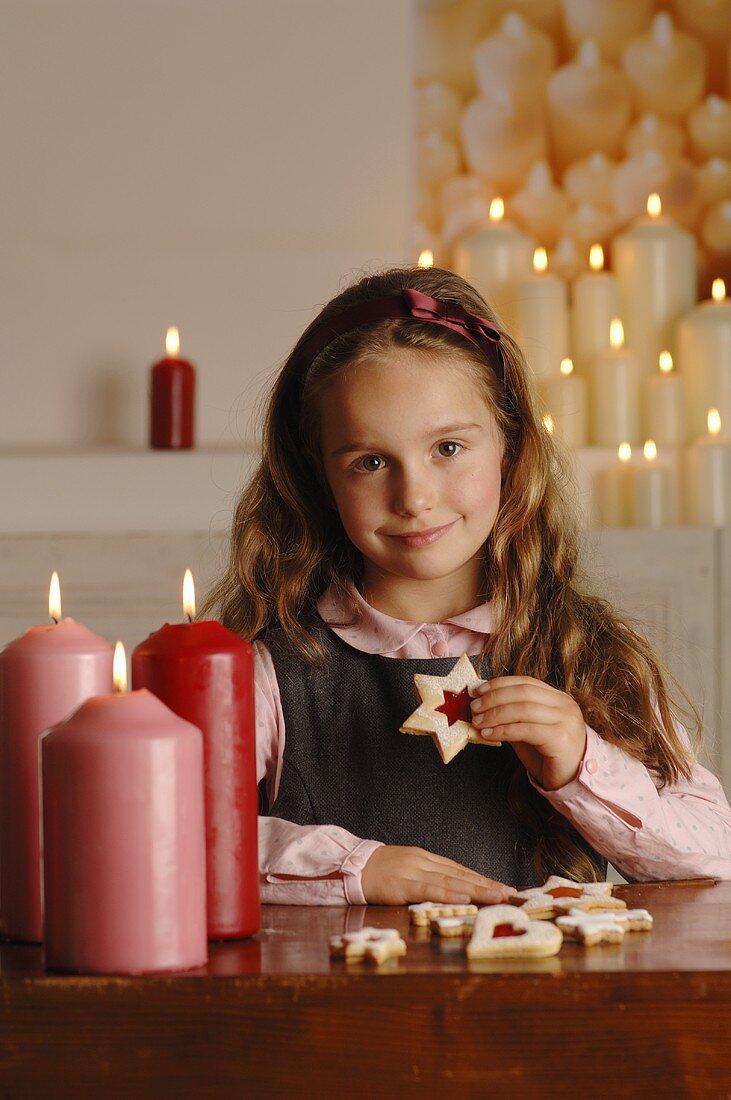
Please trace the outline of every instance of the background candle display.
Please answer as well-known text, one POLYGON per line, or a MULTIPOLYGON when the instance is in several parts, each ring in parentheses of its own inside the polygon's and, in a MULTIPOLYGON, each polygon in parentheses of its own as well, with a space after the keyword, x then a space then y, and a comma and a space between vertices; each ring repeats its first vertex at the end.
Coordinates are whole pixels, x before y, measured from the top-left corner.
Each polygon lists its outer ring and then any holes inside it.
POLYGON ((88 973, 140 973, 187 969, 205 964, 207 959, 202 737, 199 729, 180 719, 148 690, 126 692, 126 661, 123 648, 119 643, 115 655, 115 693, 90 697, 64 721, 48 730, 41 740, 45 900, 44 929, 46 967, 88 973))
POLYGON ((49 615, 52 624, 33 626, 0 651, 0 935, 32 943, 42 940, 41 851, 39 812, 39 738, 43 731, 66 716, 88 697, 112 690, 112 645, 69 617, 61 619, 61 596, 57 576, 54 572, 49 595, 49 615))
POLYGON ((474 285, 493 308, 504 323, 511 327, 515 325, 515 284, 530 273, 535 243, 528 235, 504 217, 504 202, 498 195, 490 204, 489 223, 457 244, 455 251, 454 268, 466 279, 474 285))
POLYGON ((685 452, 684 479, 685 521, 693 525, 722 527, 731 523, 731 439, 723 433, 723 425, 718 409, 710 408, 707 415, 707 433, 695 441, 685 452))
POLYGON ((194 622, 195 604, 192 575, 186 571, 184 605, 188 622, 164 625, 136 647, 132 657, 133 686, 149 689, 177 714, 202 730, 204 747, 207 862, 208 933, 210 938, 231 938, 251 935, 258 930, 260 918, 257 847, 258 794, 256 781, 253 658, 251 645, 217 622, 194 622))
POLYGON ((719 278, 714 281, 711 300, 703 301, 679 321, 677 328, 678 359, 687 394, 687 418, 689 437, 694 439, 706 431, 708 408, 717 408, 723 424, 731 425, 731 302, 727 301, 724 281, 719 278))
POLYGON ((592 439, 595 444, 615 446, 624 441, 635 442, 640 438, 640 395, 641 371, 638 359, 632 350, 624 347, 624 332, 621 320, 615 317, 610 326, 610 349, 597 356, 592 363, 591 372, 592 439))
POLYGON ((540 379, 552 375, 568 352, 568 303, 566 282, 562 277, 547 270, 548 260, 545 248, 539 246, 534 252, 532 273, 519 280, 515 286, 516 335, 535 378, 540 379))

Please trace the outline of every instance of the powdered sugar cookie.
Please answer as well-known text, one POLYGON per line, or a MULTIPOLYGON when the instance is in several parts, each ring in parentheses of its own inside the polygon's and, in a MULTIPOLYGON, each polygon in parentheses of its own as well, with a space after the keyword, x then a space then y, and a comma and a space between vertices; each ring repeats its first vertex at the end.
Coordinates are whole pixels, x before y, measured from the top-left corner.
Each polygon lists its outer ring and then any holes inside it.
POLYGON ((465 915, 466 916, 440 917, 435 918, 430 921, 430 927, 432 932, 442 938, 461 938, 471 934, 474 926, 475 916, 465 915))
POLYGON ((476 916, 478 910, 475 904, 446 904, 426 901, 409 905, 410 918, 413 925, 427 927, 431 920, 446 917, 476 916))
POLYGON ((557 917, 556 924, 568 938, 577 940, 585 946, 593 946, 605 943, 620 943, 624 940, 625 929, 614 913, 586 913, 579 911, 575 911, 569 914, 557 917))
POLYGON ((550 919, 573 908, 588 912, 625 909, 627 903, 610 895, 614 884, 607 882, 580 883, 552 875, 543 886, 518 891, 511 900, 520 905, 532 919, 550 919))
POLYGON ((499 745, 499 742, 486 741, 471 722, 470 702, 475 688, 481 681, 468 657, 463 654, 447 676, 436 676, 415 673, 414 681, 421 703, 407 718, 400 728, 400 732, 432 737, 445 764, 451 760, 470 742, 485 745, 499 745))
POLYGON ((651 931, 654 923, 652 915, 645 909, 627 909, 623 911, 614 912, 611 914, 615 920, 619 922, 626 932, 643 931, 651 931))
POLYGON ((396 929, 382 929, 371 927, 365 927, 357 931, 331 937, 330 944, 330 953, 332 957, 343 958, 348 962, 366 958, 380 965, 388 959, 405 955, 407 950, 407 945, 396 929))
POLYGON ((494 905, 480 909, 475 920, 472 936, 466 948, 468 958, 513 957, 545 957, 558 954, 563 938, 562 933, 556 926, 544 921, 530 921, 522 910, 510 905, 494 905))

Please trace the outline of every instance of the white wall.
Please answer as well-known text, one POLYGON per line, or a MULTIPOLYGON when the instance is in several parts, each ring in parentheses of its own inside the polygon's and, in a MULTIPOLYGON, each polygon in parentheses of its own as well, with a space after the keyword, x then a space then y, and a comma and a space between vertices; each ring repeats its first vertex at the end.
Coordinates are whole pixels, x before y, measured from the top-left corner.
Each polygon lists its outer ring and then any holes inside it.
POLYGON ((147 428, 146 371, 162 352, 166 325, 180 326, 183 350, 199 367, 198 438, 201 445, 229 446, 251 431, 249 417, 258 392, 321 304, 360 270, 409 260, 413 2, 406 0, 0 0, 0 149, 4 168, 0 220, 0 448, 145 444, 147 428))

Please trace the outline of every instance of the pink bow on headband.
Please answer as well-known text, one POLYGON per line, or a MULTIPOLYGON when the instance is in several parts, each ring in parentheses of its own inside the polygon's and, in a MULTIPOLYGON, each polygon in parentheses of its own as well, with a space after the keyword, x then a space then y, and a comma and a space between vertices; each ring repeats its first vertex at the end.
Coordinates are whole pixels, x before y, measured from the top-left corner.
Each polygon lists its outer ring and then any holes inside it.
POLYGON ((350 330, 375 321, 390 319, 412 319, 435 324, 458 333, 481 351, 499 377, 503 377, 503 365, 499 347, 501 334, 492 322, 467 311, 459 303, 434 298, 410 288, 405 288, 399 293, 360 302, 334 318, 321 322, 302 342, 297 350, 297 362, 300 370, 306 371, 322 351, 339 336, 350 330))
POLYGON ((499 343, 501 336, 496 327, 489 321, 465 310, 459 303, 432 298, 413 289, 407 288, 402 291, 402 295, 408 306, 410 314, 413 318, 437 324, 457 332, 482 349, 481 339, 495 344, 499 343))

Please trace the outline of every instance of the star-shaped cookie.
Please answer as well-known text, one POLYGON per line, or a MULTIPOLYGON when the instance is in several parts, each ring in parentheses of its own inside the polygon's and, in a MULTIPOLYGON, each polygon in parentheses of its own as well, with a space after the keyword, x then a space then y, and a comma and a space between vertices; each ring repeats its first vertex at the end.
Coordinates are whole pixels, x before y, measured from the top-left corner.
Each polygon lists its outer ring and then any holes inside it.
POLYGON ((414 681, 421 703, 408 717, 400 728, 400 732, 432 737, 445 764, 451 760, 470 742, 483 745, 496 744, 484 740, 471 722, 470 702, 475 688, 481 681, 467 655, 462 655, 447 676, 436 676, 415 673, 414 681))

